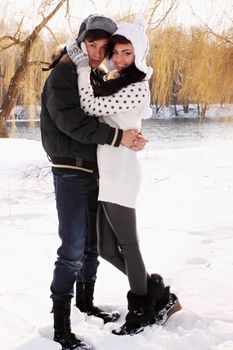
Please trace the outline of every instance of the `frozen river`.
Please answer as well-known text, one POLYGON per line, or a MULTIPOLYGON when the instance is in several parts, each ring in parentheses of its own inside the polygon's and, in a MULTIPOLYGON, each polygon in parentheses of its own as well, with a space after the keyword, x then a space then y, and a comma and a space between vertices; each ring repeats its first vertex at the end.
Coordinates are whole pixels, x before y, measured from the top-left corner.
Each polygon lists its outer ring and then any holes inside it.
MULTIPOLYGON (((181 147, 191 147, 218 144, 233 144, 233 117, 229 117, 227 118, 210 118, 203 120, 187 118, 185 119, 180 118, 178 119, 152 119, 144 121, 142 127, 143 130, 150 142, 148 146, 151 149, 167 149, 181 147)), ((40 131, 38 126, 33 129, 28 128, 25 123, 20 123, 16 132, 9 128, 11 137, 40 140, 40 131)))

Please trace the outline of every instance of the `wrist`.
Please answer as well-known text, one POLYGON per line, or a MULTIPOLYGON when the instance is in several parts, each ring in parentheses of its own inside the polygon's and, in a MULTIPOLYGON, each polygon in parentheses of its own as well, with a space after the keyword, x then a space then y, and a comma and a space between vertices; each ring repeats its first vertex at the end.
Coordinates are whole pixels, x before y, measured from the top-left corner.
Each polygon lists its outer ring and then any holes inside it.
POLYGON ((79 75, 85 74, 86 76, 87 72, 89 75, 91 71, 91 67, 89 66, 85 66, 87 67, 77 67, 76 70, 79 75))

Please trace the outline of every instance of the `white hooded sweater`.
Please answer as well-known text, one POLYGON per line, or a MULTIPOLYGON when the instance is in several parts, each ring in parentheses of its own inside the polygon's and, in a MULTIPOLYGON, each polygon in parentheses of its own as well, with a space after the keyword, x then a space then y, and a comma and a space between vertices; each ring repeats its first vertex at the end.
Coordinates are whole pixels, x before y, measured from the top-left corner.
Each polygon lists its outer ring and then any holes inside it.
MULTIPOLYGON (((149 85, 147 80, 129 85, 111 96, 95 97, 90 82, 90 69, 79 69, 78 76, 78 82, 81 107, 86 113, 96 117, 100 117, 101 121, 106 123, 113 127, 125 130, 130 129, 141 130, 141 120, 151 117, 150 98, 150 94, 149 85)), ((138 153, 122 145, 118 147, 114 147, 107 145, 98 145, 97 150, 97 159, 100 179, 99 182, 99 195, 98 200, 109 202, 132 208, 136 208, 136 204, 142 178, 142 173, 140 163, 138 157, 138 153)))

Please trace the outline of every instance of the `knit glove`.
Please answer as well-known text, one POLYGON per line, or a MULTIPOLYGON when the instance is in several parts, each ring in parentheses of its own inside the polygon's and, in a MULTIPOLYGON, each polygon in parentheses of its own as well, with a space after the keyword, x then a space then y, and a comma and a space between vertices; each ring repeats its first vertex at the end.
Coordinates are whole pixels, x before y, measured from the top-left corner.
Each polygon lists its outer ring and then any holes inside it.
POLYGON ((85 53, 78 47, 76 41, 66 47, 68 56, 69 56, 76 66, 78 72, 83 69, 90 69, 89 60, 87 53, 86 48, 82 45, 83 50, 86 51, 85 53))

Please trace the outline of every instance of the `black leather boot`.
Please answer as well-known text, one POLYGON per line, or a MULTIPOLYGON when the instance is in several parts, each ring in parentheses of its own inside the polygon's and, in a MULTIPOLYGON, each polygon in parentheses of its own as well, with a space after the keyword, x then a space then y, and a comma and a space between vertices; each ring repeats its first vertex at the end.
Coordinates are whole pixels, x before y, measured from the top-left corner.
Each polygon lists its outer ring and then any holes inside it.
POLYGON ((115 311, 111 312, 106 312, 99 308, 95 306, 94 307, 93 301, 94 289, 95 283, 93 282, 88 283, 76 282, 76 307, 78 307, 81 312, 84 312, 88 314, 86 315, 92 315, 99 318, 103 319, 104 323, 113 322, 117 320, 120 316, 119 312, 115 311))
POLYGON ((54 318, 54 340, 62 345, 62 350, 74 350, 72 349, 81 350, 90 350, 91 348, 86 344, 77 338, 74 333, 71 332, 70 311, 71 313, 71 298, 66 299, 57 301, 53 300, 53 308, 52 310, 54 318))
POLYGON ((161 325, 165 323, 172 314, 182 309, 180 302, 175 294, 170 292, 170 287, 168 286, 165 287, 163 279, 159 274, 153 274, 148 277, 148 292, 152 298, 153 310, 155 317, 155 324, 161 325))
POLYGON ((121 335, 136 334, 143 331, 144 327, 153 324, 155 321, 152 300, 151 296, 148 294, 144 296, 136 295, 129 291, 127 295, 128 303, 128 308, 129 312, 126 316, 126 321, 122 327, 118 330, 113 330, 112 333, 116 335, 121 335))

